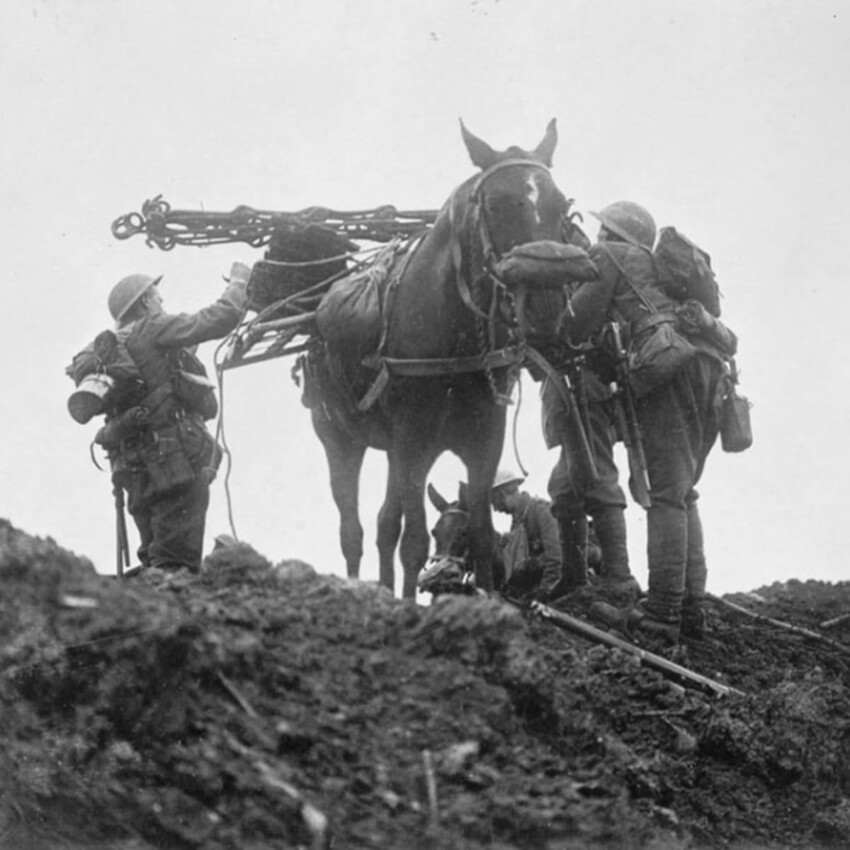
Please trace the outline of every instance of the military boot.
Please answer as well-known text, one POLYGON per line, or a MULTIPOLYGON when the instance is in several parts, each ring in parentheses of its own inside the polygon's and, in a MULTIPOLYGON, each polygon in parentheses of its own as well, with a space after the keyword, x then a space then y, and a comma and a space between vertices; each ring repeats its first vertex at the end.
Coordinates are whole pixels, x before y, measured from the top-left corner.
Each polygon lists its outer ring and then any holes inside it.
POLYGON ((587 518, 582 514, 557 515, 561 542, 561 576, 555 584, 541 593, 540 598, 541 602, 550 602, 587 585, 588 581, 587 570, 587 518))
POLYGON ((606 506, 594 512, 593 523, 601 551, 600 577, 605 588, 635 602, 640 594, 640 586, 630 572, 627 542, 627 532, 624 512, 624 508, 617 506, 606 506))
POLYGON ((591 607, 589 613, 592 618, 620 632, 633 641, 643 646, 662 649, 677 644, 680 636, 680 627, 678 618, 667 618, 656 615, 648 606, 644 599, 631 607, 619 608, 604 602, 596 602, 591 607))
POLYGON ((684 509, 665 505, 654 505, 647 511, 647 537, 648 575, 647 608, 663 621, 679 622, 685 593, 685 577, 687 554, 687 517, 684 509))
POLYGON ((701 641, 706 639, 707 621, 705 610, 700 601, 695 600, 691 598, 686 598, 683 607, 681 617, 681 635, 685 638, 696 641, 701 641))

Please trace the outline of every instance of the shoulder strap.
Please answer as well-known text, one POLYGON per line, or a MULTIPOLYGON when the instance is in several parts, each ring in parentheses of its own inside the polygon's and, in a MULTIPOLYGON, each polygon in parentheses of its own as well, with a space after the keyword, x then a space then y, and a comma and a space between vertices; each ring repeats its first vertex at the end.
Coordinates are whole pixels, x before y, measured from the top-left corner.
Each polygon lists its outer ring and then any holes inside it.
MULTIPOLYGON (((169 364, 169 378, 152 388, 151 375, 143 369, 134 351, 137 333, 137 326, 132 327, 123 342, 130 357, 136 365, 147 388, 148 393, 140 403, 154 416, 168 401, 173 400, 176 404, 178 400, 172 378, 177 367, 176 359, 167 354, 169 364)), ((165 409, 164 415, 168 415, 169 411, 165 409)))
POLYGON ((634 293, 635 293, 644 306, 652 313, 658 312, 656 308, 635 285, 621 264, 614 255, 607 243, 603 241, 599 243, 608 256, 621 273, 634 293))

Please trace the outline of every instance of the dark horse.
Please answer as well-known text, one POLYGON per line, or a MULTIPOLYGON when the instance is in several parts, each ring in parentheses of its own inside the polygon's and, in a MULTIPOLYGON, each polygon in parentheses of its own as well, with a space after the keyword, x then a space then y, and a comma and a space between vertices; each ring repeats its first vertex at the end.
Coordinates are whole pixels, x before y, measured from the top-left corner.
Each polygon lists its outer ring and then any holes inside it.
POLYGON ((456 188, 444 205, 432 228, 404 255, 383 294, 383 330, 378 352, 364 364, 335 354, 330 343, 313 361, 316 391, 306 393, 314 427, 327 453, 333 495, 340 514, 340 540, 350 578, 359 576, 363 533, 358 514, 359 477, 365 452, 369 447, 387 451, 388 475, 384 502, 379 512, 377 537, 381 584, 393 589, 395 549, 400 539, 400 557, 404 570, 403 597, 415 597, 418 573, 428 559, 429 541, 424 498, 427 474, 445 450, 456 454, 466 466, 469 549, 478 588, 493 589, 492 565, 496 556, 489 495, 504 441, 507 396, 525 357, 523 342, 517 335, 512 293, 499 278, 496 265, 513 247, 543 240, 564 243, 572 225, 569 202, 555 184, 549 171, 558 136, 553 118, 540 144, 532 152, 513 147, 498 152, 461 126, 464 143, 478 172, 456 188), (368 392, 373 402, 366 412, 350 413, 368 392))

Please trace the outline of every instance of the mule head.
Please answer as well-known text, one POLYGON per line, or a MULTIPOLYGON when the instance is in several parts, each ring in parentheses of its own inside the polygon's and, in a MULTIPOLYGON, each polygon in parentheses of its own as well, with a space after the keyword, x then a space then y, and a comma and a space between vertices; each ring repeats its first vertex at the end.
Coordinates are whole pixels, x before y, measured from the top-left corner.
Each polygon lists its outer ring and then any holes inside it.
POLYGON ((468 548, 468 533, 469 516, 466 501, 466 486, 464 482, 459 485, 458 499, 451 503, 441 495, 433 485, 429 483, 427 490, 430 501, 440 513, 439 517, 431 533, 435 544, 434 558, 447 556, 453 558, 465 558, 468 548))
POLYGON ((449 503, 430 482, 427 488, 429 499, 440 515, 432 531, 436 550, 418 577, 417 584, 419 590, 437 595, 448 593, 475 593, 475 585, 467 563, 469 544, 468 534, 469 516, 466 501, 466 485, 461 481, 457 500, 449 503))

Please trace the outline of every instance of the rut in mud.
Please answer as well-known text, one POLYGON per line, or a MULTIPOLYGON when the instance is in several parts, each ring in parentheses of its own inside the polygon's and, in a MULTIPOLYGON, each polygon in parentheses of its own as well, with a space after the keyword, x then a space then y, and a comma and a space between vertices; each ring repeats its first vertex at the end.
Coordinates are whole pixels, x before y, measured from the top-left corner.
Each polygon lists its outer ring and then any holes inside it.
MULTIPOLYGON (((831 641, 817 640, 743 616, 717 600, 710 604, 708 638, 677 651, 674 660, 746 694, 716 699, 641 667, 633 656, 589 643, 494 598, 447 597, 426 608, 402 602, 377 587, 324 575, 296 560, 273 565, 244 543, 212 554, 200 576, 155 573, 122 582, 98 575, 88 561, 0 521, 0 696, 3 721, 0 736, 0 848, 93 848, 373 848, 841 847, 850 845, 850 648, 850 623, 823 632, 831 641)), ((754 611, 816 632, 824 621, 850 611, 850 583, 790 582, 727 598, 754 611)))

